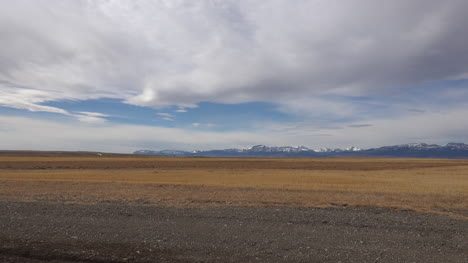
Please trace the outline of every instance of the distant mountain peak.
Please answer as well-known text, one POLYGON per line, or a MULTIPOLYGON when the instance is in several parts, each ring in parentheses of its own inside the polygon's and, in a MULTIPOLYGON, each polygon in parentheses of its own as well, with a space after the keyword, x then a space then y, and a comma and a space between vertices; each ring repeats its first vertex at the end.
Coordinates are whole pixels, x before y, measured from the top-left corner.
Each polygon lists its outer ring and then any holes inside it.
POLYGON ((346 151, 350 151, 355 152, 363 150, 359 148, 354 146, 352 146, 347 148, 346 147, 346 151))
POLYGON ((314 150, 304 146, 286 146, 272 147, 264 145, 256 145, 249 148, 236 148, 220 150, 194 151, 164 150, 160 151, 142 150, 134 152, 134 154, 173 156, 197 156, 220 157, 360 157, 403 157, 426 158, 468 158, 468 144, 451 142, 443 146, 435 144, 419 143, 412 143, 390 146, 386 146, 364 150, 360 148, 353 146, 343 149, 320 148, 314 150))
POLYGON ((316 151, 314 152, 323 153, 332 152, 333 150, 329 148, 320 148, 313 151, 316 151))
POLYGON ((236 148, 220 150, 202 151, 195 151, 187 152, 175 150, 164 150, 160 151, 142 150, 136 151, 135 154, 158 155, 181 156, 202 155, 213 156, 211 155, 230 156, 234 155, 259 156, 295 156, 293 155, 306 156, 315 153, 334 153, 350 151, 360 151, 361 149, 353 146, 346 149, 347 150, 338 149, 322 148, 318 150, 313 150, 305 146, 268 146, 260 144, 248 148, 242 149, 238 149, 236 148))

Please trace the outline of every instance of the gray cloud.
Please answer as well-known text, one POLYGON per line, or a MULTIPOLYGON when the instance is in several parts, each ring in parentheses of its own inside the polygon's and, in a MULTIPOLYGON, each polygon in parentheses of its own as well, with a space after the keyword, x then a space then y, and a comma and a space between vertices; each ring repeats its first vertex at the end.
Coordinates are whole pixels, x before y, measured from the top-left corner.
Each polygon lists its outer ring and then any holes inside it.
POLYGON ((0 105, 36 111, 47 111, 65 114, 64 110, 41 105, 43 102, 66 99, 83 100, 107 97, 121 99, 127 103, 158 108, 174 104, 184 108, 195 107, 198 102, 205 101, 228 103, 255 101, 271 101, 283 103, 291 109, 291 101, 300 101, 307 105, 318 95, 329 94, 351 95, 390 94, 406 86, 446 79, 466 78, 468 71, 468 41, 466 15, 468 2, 461 0, 439 1, 432 0, 394 1, 351 0, 347 1, 264 1, 256 0, 234 1, 106 1, 19 0, 6 2, 0 11, 0 35, 2 42, 0 53, 0 105))
POLYGON ((311 136, 325 137, 329 137, 334 135, 328 134, 314 134, 311 136))
POLYGON ((351 124, 353 125, 348 125, 348 127, 355 128, 371 127, 373 125, 371 124, 351 124))
POLYGON ((418 113, 425 113, 426 111, 421 109, 411 108, 413 109, 408 109, 408 111, 418 113))

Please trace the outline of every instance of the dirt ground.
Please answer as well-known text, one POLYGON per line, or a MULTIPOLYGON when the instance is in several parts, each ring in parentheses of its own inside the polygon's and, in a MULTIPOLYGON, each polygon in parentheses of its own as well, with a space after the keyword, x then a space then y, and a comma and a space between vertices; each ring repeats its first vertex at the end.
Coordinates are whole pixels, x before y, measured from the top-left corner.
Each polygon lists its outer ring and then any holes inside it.
POLYGON ((463 160, 360 159, 356 158, 316 159, 263 159, 127 157, 16 157, 0 157, 0 262, 28 263, 51 262, 290 262, 468 262, 468 162, 463 160))
POLYGON ((226 207, 184 208, 162 207, 145 204, 130 204, 123 202, 103 202, 91 205, 83 204, 0 202, 0 262, 210 262, 468 262, 468 222, 437 215, 423 214, 410 211, 400 211, 378 208, 337 207, 332 208, 264 207, 226 207))

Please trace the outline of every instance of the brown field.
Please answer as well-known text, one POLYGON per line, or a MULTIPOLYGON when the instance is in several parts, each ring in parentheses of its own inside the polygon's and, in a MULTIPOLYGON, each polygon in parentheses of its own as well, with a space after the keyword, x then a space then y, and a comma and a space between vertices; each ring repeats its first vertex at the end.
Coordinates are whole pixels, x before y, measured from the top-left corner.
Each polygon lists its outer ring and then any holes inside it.
POLYGON ((413 262, 467 262, 468 198, 468 160, 349 158, 294 158, 279 159, 257 158, 179 158, 104 154, 98 157, 96 153, 16 152, 12 156, 0 151, 0 262, 22 263, 123 262, 147 263, 152 262, 413 262))
POLYGON ((353 206, 373 206, 441 213, 464 218, 468 209, 468 160, 409 159, 355 158, 332 158, 326 159, 294 158, 282 159, 240 158, 188 158, 154 157, 15 157, 2 156, 0 160, 0 199, 21 201, 52 200, 81 203, 105 201, 124 201, 176 206, 298 206, 315 207, 348 205, 353 206))

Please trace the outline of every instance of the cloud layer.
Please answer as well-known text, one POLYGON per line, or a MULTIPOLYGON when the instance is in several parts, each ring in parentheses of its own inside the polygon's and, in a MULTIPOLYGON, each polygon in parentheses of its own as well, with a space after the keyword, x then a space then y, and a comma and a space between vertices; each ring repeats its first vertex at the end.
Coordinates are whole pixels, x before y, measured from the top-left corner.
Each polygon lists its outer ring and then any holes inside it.
POLYGON ((0 106, 35 112, 47 112, 65 115, 69 123, 0 114, 0 146, 12 149, 85 149, 128 152, 140 148, 166 148, 199 149, 249 146, 259 143, 274 145, 299 144, 315 147, 348 147, 350 142, 361 147, 368 147, 425 140, 436 143, 467 140, 465 120, 468 115, 468 41, 466 12, 468 0, 400 0, 386 1, 364 0, 270 0, 126 0, 15 0, 4 3, 0 9, 0 106), (294 116, 288 121, 268 122, 268 116, 242 131, 224 131, 219 123, 203 118, 188 120, 184 128, 178 121, 204 102, 220 103, 271 102, 279 113, 294 116), (99 100, 105 97, 126 104, 154 108, 151 116, 174 128, 153 127, 118 123, 119 117, 130 118, 124 114, 99 112, 91 109, 73 110, 54 105, 50 102, 99 100))
POLYGON ((63 113, 61 109, 42 106, 43 102, 68 99, 79 100, 102 98, 117 98, 131 104, 158 108, 173 105, 192 107, 203 101, 230 103, 257 101, 270 101, 282 103, 325 94, 333 94, 357 96, 367 94, 390 94, 405 87, 442 79, 468 78, 468 36, 466 32, 466 13, 468 2, 461 0, 440 1, 428 0, 375 2, 371 0, 283 1, 242 0, 238 1, 153 1, 145 0, 133 1, 19 0, 7 2, 0 11, 0 33, 2 41, 0 52, 0 105, 31 110, 63 113))

